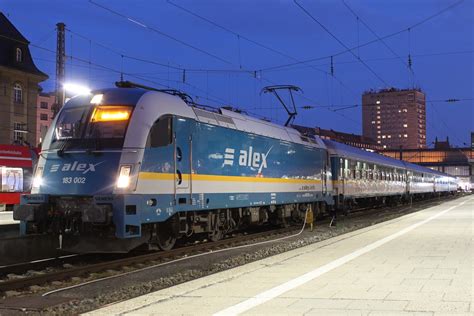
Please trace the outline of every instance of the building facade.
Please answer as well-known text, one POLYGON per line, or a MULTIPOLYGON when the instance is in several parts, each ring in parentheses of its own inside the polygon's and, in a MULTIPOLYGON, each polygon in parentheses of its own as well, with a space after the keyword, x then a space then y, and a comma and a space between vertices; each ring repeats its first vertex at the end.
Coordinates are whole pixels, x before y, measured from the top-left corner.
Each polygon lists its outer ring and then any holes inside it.
POLYGON ((401 90, 392 88, 376 91, 369 91, 364 93, 362 97, 362 110, 363 136, 374 139, 384 149, 413 149, 426 148, 426 100, 425 95, 420 89, 415 89, 401 90))
POLYGON ((50 93, 44 93, 40 92, 38 96, 37 103, 37 114, 36 121, 37 119, 36 128, 36 145, 41 144, 47 131, 50 126, 53 119, 53 107, 56 101, 56 97, 54 92, 50 93))
POLYGON ((307 127, 296 125, 291 126, 296 129, 300 132, 305 135, 314 135, 318 136, 323 139, 327 139, 332 140, 363 149, 367 150, 376 151, 381 150, 382 146, 378 144, 375 140, 361 135, 346 133, 338 131, 324 129, 317 127, 307 127))
POLYGON ((15 27, 7 18, 4 14, 0 12, 0 121, 0 144, 36 145, 37 119, 37 100, 39 88, 39 83, 49 78, 34 65, 29 48, 29 42, 15 27))

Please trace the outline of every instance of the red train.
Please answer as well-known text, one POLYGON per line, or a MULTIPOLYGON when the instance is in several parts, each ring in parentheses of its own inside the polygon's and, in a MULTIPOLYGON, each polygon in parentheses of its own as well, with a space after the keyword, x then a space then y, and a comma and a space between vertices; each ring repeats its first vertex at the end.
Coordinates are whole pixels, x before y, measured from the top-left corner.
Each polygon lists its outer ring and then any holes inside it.
POLYGON ((37 150, 25 146, 11 145, 0 145, 0 211, 12 211, 15 204, 19 204, 20 200, 20 195, 24 193, 29 193, 32 179, 34 165, 37 160, 37 150))

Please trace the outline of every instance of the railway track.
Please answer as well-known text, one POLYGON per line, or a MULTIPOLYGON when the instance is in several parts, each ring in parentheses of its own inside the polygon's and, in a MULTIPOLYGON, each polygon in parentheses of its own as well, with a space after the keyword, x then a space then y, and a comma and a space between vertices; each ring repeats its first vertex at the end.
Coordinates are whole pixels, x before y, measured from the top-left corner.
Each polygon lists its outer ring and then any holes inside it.
MULTIPOLYGON (((184 256, 188 256, 204 252, 209 252, 233 246, 237 244, 241 245, 262 237, 271 238, 277 236, 281 236, 298 230, 294 226, 280 229, 240 236, 213 242, 201 243, 190 246, 185 246, 164 252, 156 252, 133 256, 112 260, 107 260, 97 263, 74 267, 48 273, 26 277, 22 277, 0 282, 0 292, 23 289, 33 285, 41 285, 49 282, 67 279, 74 277, 79 277, 96 272, 101 272, 107 270, 121 269, 125 266, 131 266, 143 263, 158 262, 164 262, 179 258, 184 256)), ((52 263, 57 261, 42 261, 40 262, 32 262, 19 265, 13 265, 12 268, 20 271, 37 269, 37 263, 42 267, 48 267, 48 262, 52 263)), ((4 274, 10 267, 2 267, 4 274)), ((61 263, 68 258, 57 258, 61 263)))
MULTIPOLYGON (((81 277, 109 270, 120 270, 126 266, 135 266, 141 264, 158 264, 201 253, 210 252, 242 245, 249 244, 256 240, 264 238, 268 240, 279 238, 301 230, 301 224, 297 227, 290 227, 272 230, 229 238, 213 242, 205 242, 192 245, 187 245, 165 252, 155 252, 143 254, 128 254, 114 257, 110 256, 104 260, 103 255, 93 254, 79 255, 54 258, 0 267, 0 276, 12 273, 21 274, 31 270, 43 270, 47 268, 76 264, 82 262, 81 266, 72 267, 50 272, 25 277, 20 275, 16 278, 0 282, 0 292, 24 289, 33 285, 42 285, 54 281, 60 281, 76 277, 81 277)), ((372 216, 376 214, 380 217, 390 214, 394 217, 405 213, 409 210, 415 210, 421 206, 426 207, 436 204, 441 200, 433 199, 415 202, 411 205, 401 205, 392 207, 364 209, 354 210, 346 216, 339 217, 337 222, 343 222, 347 220, 372 216)), ((318 221, 316 225, 328 225, 332 219, 325 218, 318 221)))

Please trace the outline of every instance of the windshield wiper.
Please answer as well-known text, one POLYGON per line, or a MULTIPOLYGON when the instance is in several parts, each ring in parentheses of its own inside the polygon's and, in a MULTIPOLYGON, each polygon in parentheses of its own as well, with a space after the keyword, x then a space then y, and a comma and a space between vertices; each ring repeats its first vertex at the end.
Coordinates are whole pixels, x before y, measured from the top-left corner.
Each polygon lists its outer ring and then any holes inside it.
POLYGON ((63 139, 61 144, 57 151, 57 155, 61 157, 62 155, 63 157, 64 152, 66 149, 66 147, 68 143, 67 139, 63 139))

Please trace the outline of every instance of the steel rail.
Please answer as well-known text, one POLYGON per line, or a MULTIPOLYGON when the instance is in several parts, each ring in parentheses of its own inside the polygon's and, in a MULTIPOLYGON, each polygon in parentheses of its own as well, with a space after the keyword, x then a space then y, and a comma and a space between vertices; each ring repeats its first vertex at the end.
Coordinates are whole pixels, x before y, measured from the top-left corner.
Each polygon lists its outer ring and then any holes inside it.
POLYGON ((135 256, 92 264, 78 267, 74 267, 46 274, 36 275, 30 277, 14 279, 0 282, 0 292, 23 289, 29 286, 44 284, 49 282, 67 279, 74 277, 80 277, 95 272, 101 272, 107 270, 119 269, 128 265, 134 265, 147 262, 161 260, 168 260, 177 257, 184 256, 205 251, 212 251, 232 244, 249 242, 256 238, 267 237, 271 237, 275 235, 288 233, 296 230, 295 226, 286 228, 245 235, 237 237, 225 239, 213 242, 203 243, 190 246, 186 246, 163 252, 156 252, 148 254, 135 256))
MULTIPOLYGON (((68 268, 63 270, 50 273, 0 282, 0 292, 23 289, 29 286, 43 284, 54 281, 69 279, 72 277, 80 277, 95 272, 101 272, 107 270, 120 269, 126 266, 135 265, 148 262, 161 260, 164 262, 186 256, 197 254, 204 252, 210 252, 239 244, 245 244, 259 238, 265 237, 269 238, 278 235, 283 235, 292 232, 299 231, 302 227, 288 227, 280 229, 276 229, 230 238, 228 238, 213 242, 206 242, 177 248, 163 252, 155 252, 142 255, 134 255, 124 258, 106 261, 84 266, 68 268)), ((355 218, 372 215, 376 213, 402 213, 411 209, 416 212, 417 208, 412 207, 429 207, 434 204, 455 198, 458 196, 446 197, 442 199, 435 197, 430 199, 420 200, 415 202, 411 205, 404 204, 388 207, 378 207, 362 208, 351 211, 348 215, 338 218, 343 221, 348 218, 355 218)), ((329 222, 329 218, 325 217, 319 221, 320 223, 329 222)), ((37 261, 43 266, 43 262, 37 261)), ((30 270, 34 270, 32 266, 30 270)))

